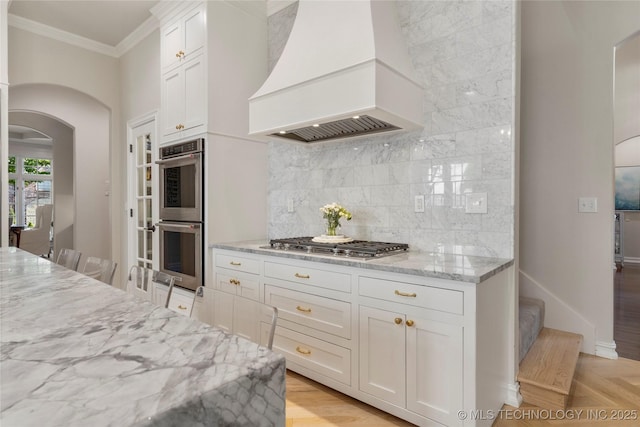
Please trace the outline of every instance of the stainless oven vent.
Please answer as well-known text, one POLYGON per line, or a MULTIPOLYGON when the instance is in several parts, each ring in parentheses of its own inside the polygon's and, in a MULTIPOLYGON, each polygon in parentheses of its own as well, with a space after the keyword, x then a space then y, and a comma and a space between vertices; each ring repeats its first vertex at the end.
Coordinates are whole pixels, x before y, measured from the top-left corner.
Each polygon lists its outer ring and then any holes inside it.
POLYGON ((351 118, 290 130, 283 133, 274 133, 270 135, 307 143, 341 138, 358 136, 368 134, 401 129, 384 121, 365 115, 357 118, 351 118))

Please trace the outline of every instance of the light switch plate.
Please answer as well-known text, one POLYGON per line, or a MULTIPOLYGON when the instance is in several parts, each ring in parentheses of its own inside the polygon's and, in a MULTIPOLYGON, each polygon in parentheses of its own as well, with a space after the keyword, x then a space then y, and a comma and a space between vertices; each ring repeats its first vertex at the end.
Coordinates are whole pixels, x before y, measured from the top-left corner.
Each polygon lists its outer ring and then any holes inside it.
POLYGON ((597 213, 597 197, 580 197, 579 200, 578 212, 583 213, 597 213))
POLYGON ((425 200, 424 195, 416 195, 414 198, 414 212, 418 213, 422 213, 425 212, 425 200))
POLYGON ((465 213, 476 213, 485 214, 488 212, 487 193, 467 193, 466 196, 465 213))

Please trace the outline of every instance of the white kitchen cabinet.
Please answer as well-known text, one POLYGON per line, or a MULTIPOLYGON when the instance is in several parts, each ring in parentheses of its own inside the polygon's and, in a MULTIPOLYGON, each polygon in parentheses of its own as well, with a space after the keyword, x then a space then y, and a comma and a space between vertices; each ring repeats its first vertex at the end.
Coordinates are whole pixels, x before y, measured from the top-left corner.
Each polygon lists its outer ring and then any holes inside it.
POLYGON ((161 63, 162 71, 165 72, 198 55, 202 54, 204 49, 206 38, 206 26, 204 5, 200 5, 194 9, 190 10, 163 27, 161 39, 161 63))
POLYGON ((164 137, 176 137, 188 134, 201 132, 206 121, 206 64, 203 54, 192 58, 179 66, 162 75, 162 128, 164 137))
POLYGON ((257 261, 241 257, 236 257, 218 254, 215 259, 216 270, 215 271, 215 288, 231 294, 237 295, 254 300, 260 301, 260 277, 258 276, 257 261))
POLYGON ((361 391, 429 418, 447 425, 458 425, 457 410, 463 406, 463 390, 462 375, 463 369, 462 352, 463 328, 400 312, 396 312, 363 306, 359 306, 360 347, 359 386, 361 391))
POLYGON ((249 273, 259 284, 261 300, 278 308, 279 314, 273 349, 286 357, 289 369, 420 426, 491 426, 491 419, 459 419, 459 410, 467 415, 475 411, 498 411, 505 402, 514 374, 509 367, 514 346, 510 340, 513 303, 512 267, 507 268, 477 283, 402 273, 368 268, 375 260, 361 266, 341 265, 333 258, 328 262, 295 259, 269 251, 253 253, 214 248, 215 272, 222 277, 249 273))

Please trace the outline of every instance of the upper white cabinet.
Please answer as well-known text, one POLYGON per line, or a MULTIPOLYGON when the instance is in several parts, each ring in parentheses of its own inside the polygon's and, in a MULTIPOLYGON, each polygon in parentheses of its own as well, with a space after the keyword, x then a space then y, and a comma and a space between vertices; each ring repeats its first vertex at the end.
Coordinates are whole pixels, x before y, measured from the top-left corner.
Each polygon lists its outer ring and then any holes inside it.
POLYGON ((178 67, 163 74, 162 83, 162 120, 163 136, 180 135, 202 126, 206 121, 206 66, 202 54, 187 61, 178 67))
POLYGON ((181 16, 174 21, 164 26, 162 31, 161 44, 161 62, 163 73, 174 67, 204 52, 204 48, 206 39, 205 14, 204 6, 201 5, 181 16))
POLYGON ((162 136, 165 141, 185 137, 204 132, 207 118, 207 66, 205 49, 207 36, 205 3, 195 6, 191 5, 186 12, 182 9, 167 19, 162 27, 161 38, 161 53, 162 83, 161 96, 162 109, 161 120, 162 136))

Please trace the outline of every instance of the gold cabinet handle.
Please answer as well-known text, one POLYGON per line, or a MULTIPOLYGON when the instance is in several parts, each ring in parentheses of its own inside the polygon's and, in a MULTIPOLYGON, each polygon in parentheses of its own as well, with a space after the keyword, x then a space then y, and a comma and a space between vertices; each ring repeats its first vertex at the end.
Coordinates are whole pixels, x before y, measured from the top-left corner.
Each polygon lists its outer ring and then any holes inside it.
POLYGON ((414 321, 409 319, 409 320, 406 321, 406 325, 409 327, 415 326, 414 325, 414 321))
POLYGON ((299 273, 295 273, 295 277, 303 279, 308 279, 311 277, 308 275, 301 274, 299 273))
POLYGON ((176 57, 179 58, 184 57, 185 53, 181 50, 177 53, 176 52, 176 57))
POLYGON ((231 260, 230 265, 235 266, 241 266, 241 262, 232 261, 231 260))
POLYGON ((402 318, 398 317, 397 316, 394 320, 395 324, 399 324, 398 325, 402 324, 403 320, 402 318))
POLYGON ((230 279, 229 278, 229 283, 235 285, 240 285, 240 281, 237 279, 232 279, 234 278, 230 279))
POLYGON ((297 352, 304 355, 311 355, 311 350, 297 346, 296 349, 297 352))
POLYGON ((179 304, 177 308, 181 310, 186 310, 187 308, 187 307, 180 304, 179 304))
POLYGON ((183 124, 179 124, 174 127, 178 130, 184 129, 184 125, 183 124))
POLYGON ((298 311, 307 313, 311 313, 312 309, 311 308, 303 307, 302 307, 298 305, 296 308, 298 311))
POLYGON ((395 295, 406 297, 417 297, 417 294, 415 293, 408 293, 402 292, 398 290, 395 290, 395 295))

